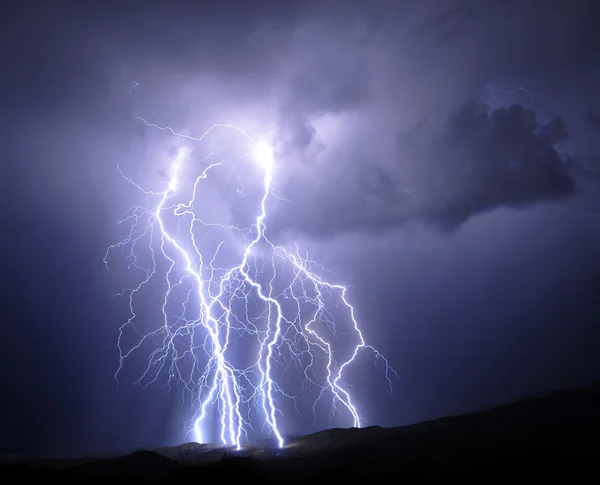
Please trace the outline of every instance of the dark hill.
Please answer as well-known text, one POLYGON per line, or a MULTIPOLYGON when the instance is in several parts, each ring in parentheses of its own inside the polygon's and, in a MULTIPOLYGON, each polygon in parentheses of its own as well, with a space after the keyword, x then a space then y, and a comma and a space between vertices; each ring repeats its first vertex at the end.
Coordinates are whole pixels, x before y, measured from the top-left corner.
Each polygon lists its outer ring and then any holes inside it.
POLYGON ((71 474, 78 478, 84 479, 90 476, 112 480, 118 479, 135 480, 145 482, 156 482, 161 481, 172 475, 180 471, 180 464, 157 453, 149 451, 137 451, 128 455, 111 459, 92 461, 75 467, 70 470, 71 474))
POLYGON ((305 469, 307 479, 312 476, 310 470, 319 470, 321 474, 339 475, 339 470, 348 470, 348 478, 362 474, 367 478, 399 476, 438 479, 449 477, 465 479, 485 478, 486 482, 530 476, 535 479, 564 477, 567 481, 590 472, 590 477, 599 477, 593 466, 600 458, 600 385, 564 391, 471 414, 445 418, 400 428, 383 428, 375 427, 358 430, 329 430, 300 438, 290 450, 286 469, 296 468, 293 474, 300 484, 305 469))
POLYGON ((30 460, 3 469, 18 481, 37 482, 50 479, 90 483, 93 478, 105 483, 148 483, 188 483, 203 480, 239 480, 290 484, 329 481, 358 481, 419 483, 428 481, 504 483, 509 480, 600 481, 596 465, 600 459, 600 385, 558 392, 472 414, 450 417, 399 428, 332 429, 292 439, 284 450, 268 448, 264 443, 236 452, 222 448, 192 444, 150 452, 142 451, 116 458, 59 466, 53 464, 54 470, 42 470, 30 460))

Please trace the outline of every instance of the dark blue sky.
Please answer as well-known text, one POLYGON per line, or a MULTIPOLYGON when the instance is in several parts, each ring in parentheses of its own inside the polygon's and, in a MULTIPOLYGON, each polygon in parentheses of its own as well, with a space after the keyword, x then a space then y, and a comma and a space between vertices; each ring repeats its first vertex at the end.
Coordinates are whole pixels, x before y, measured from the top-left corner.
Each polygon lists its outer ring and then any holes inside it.
MULTIPOLYGON (((276 145, 279 167, 273 189, 292 203, 273 206, 271 234, 283 243, 296 240, 340 274, 368 340, 385 355, 398 374, 390 397, 381 368, 365 353, 349 374, 357 404, 369 424, 399 425, 489 406, 536 393, 600 380, 600 297, 600 223, 599 130, 589 113, 600 115, 598 33, 591 20, 600 15, 596 2, 537 1, 477 2, 450 0, 437 2, 369 2, 369 8, 354 2, 263 3, 253 10, 237 1, 197 7, 179 1, 161 6, 79 7, 66 3, 13 6, 3 17, 0 133, 2 141, 2 303, 0 451, 6 453, 78 454, 174 444, 185 440, 184 424, 194 410, 160 382, 143 390, 133 385, 145 356, 135 357, 116 388, 118 328, 127 318, 127 301, 108 297, 131 283, 122 268, 107 272, 102 261, 107 248, 123 235, 116 221, 140 196, 118 174, 119 162, 142 183, 151 187, 164 181, 165 160, 172 156, 178 141, 146 128, 136 116, 195 135, 214 123, 234 123, 260 135, 267 133, 276 145)), ((310 418, 282 422, 285 433, 313 432, 310 418)), ((330 425, 348 426, 347 416, 340 415, 330 425)))

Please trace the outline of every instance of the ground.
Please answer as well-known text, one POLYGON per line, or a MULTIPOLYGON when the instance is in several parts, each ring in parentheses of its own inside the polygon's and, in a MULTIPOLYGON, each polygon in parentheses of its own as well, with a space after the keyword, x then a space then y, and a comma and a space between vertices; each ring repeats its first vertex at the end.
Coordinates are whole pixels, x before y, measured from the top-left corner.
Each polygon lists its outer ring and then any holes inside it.
POLYGON ((472 414, 450 417, 409 426, 395 428, 333 429, 291 439, 285 449, 267 448, 261 445, 247 447, 241 451, 193 443, 151 451, 141 451, 110 459, 54 460, 31 459, 6 460, 2 472, 9 480, 0 479, 4 483, 27 480, 32 482, 52 479, 85 483, 96 480, 129 483, 176 483, 198 479, 259 479, 263 484, 276 483, 294 484, 330 480, 375 480, 379 483, 395 482, 402 478, 405 483, 471 481, 492 483, 527 477, 538 480, 598 480, 600 474, 595 466, 600 456, 600 385, 562 391, 472 414))

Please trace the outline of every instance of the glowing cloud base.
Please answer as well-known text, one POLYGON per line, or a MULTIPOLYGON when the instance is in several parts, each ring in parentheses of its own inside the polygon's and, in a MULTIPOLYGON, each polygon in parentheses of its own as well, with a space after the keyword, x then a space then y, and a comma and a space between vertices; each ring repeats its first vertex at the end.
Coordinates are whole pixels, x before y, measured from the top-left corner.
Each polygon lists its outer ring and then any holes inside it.
POLYGON ((124 178, 145 194, 144 202, 128 210, 120 223, 128 225, 128 237, 107 249, 105 260, 107 267, 110 253, 118 249, 125 252, 129 267, 144 275, 138 285, 123 292, 128 297, 130 317, 120 328, 118 343, 120 361, 115 377, 119 377, 125 362, 135 352, 143 352, 150 348, 147 368, 137 383, 152 384, 163 373, 191 393, 196 411, 190 426, 196 442, 208 441, 208 420, 214 415, 222 444, 239 448, 258 423, 263 433, 273 436, 280 447, 284 445, 281 404, 285 398, 295 404, 301 396, 285 389, 281 376, 299 370, 301 387, 315 389, 313 411, 316 420, 317 402, 331 398, 331 417, 337 410, 348 417, 352 426, 361 427, 361 418, 343 379, 360 350, 368 350, 385 363, 386 377, 390 383, 388 361, 375 349, 366 343, 346 294, 346 287, 326 281, 322 276, 323 271, 294 245, 294 251, 273 244, 266 235, 268 206, 272 193, 274 154, 269 144, 256 142, 240 128, 230 125, 214 125, 198 138, 180 134, 169 128, 150 124, 140 118, 147 126, 199 143, 217 129, 240 132, 252 148, 234 163, 252 163, 262 181, 261 196, 253 223, 248 228, 205 221, 196 214, 204 181, 225 162, 211 162, 211 155, 201 162, 201 169, 187 157, 185 148, 170 162, 168 187, 161 191, 147 191, 121 172, 124 178), (143 290, 156 287, 156 279, 159 283, 162 314, 157 329, 145 334, 139 332, 139 316, 143 290), (230 242, 238 251, 239 258, 231 264, 218 263, 230 242), (335 349, 340 319, 346 327, 344 349, 335 349), (219 241, 210 251, 205 248, 205 241, 212 233, 219 241), (249 364, 241 366, 235 362, 241 351, 249 355, 249 364), (243 337, 252 339, 253 344, 240 347, 234 343, 243 337), (126 345, 126 331, 138 336, 132 345, 126 345))

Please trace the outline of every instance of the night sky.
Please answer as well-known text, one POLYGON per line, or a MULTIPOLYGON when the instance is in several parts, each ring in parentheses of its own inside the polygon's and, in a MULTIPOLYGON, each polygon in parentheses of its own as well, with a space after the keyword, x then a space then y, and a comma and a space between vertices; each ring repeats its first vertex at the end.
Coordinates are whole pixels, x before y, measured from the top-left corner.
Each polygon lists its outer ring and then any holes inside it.
MULTIPOLYGON (((145 187, 164 187, 168 165, 184 142, 137 119, 196 137, 215 123, 231 123, 273 142, 277 167, 272 189, 280 197, 269 212, 269 234, 282 245, 307 247, 312 257, 337 272, 331 278, 347 287, 366 339, 384 355, 397 373, 390 396, 383 367, 367 353, 361 354, 347 376, 365 424, 393 426, 476 410, 550 390, 600 381, 600 103, 600 82, 600 3, 594 0, 352 1, 161 2, 20 2, 2 7, 0 98, 2 240, 0 453, 14 454, 81 455, 189 442, 184 425, 195 411, 176 388, 167 391, 164 376, 143 390, 135 383, 148 355, 134 355, 117 383, 113 377, 119 365, 118 331, 128 317, 127 299, 110 297, 133 283, 124 261, 113 260, 108 272, 103 261, 107 248, 124 237, 119 218, 143 195, 120 176, 118 167, 145 187)), ((312 419, 281 421, 284 433, 308 433, 327 426, 350 427, 347 414, 313 426, 312 419)), ((240 139, 223 132, 210 142, 228 150, 240 139)), ((244 218, 246 205, 234 202, 230 218, 244 218)))

